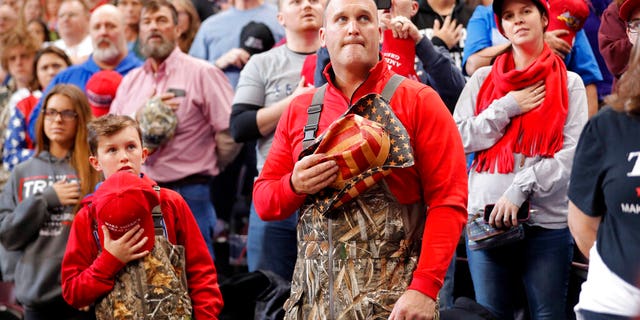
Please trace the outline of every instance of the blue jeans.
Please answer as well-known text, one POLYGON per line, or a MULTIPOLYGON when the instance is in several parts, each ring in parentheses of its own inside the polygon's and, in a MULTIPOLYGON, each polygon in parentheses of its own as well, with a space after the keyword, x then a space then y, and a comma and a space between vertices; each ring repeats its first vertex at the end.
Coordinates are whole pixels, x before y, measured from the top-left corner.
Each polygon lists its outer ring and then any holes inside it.
POLYGON ((293 214, 285 220, 266 222, 260 219, 252 203, 250 213, 247 243, 247 256, 248 270, 251 272, 259 269, 272 271, 280 276, 287 281, 291 281, 294 268, 297 256, 297 239, 296 228, 298 220, 298 212, 293 214))
POLYGON ((454 291, 455 283, 454 283, 456 267, 456 261, 457 255, 455 251, 453 256, 444 279, 443 285, 439 292, 438 298, 440 299, 439 304, 440 310, 446 310, 451 309, 454 305, 454 291))
POLYGON ((532 320, 546 319, 553 320, 566 318, 565 311, 566 300, 571 262, 573 254, 573 241, 568 228, 556 230, 525 226, 525 239, 509 245, 487 250, 467 250, 468 261, 477 301, 491 312, 499 319, 513 319, 514 305, 513 297, 517 296, 517 289, 521 282, 524 287, 532 320))
POLYGON ((178 186, 173 186, 170 188, 179 193, 185 200, 193 214, 199 227, 212 259, 215 259, 213 245, 213 239, 215 227, 217 219, 215 210, 211 201, 210 190, 210 185, 207 183, 198 183, 194 184, 186 184, 178 186))

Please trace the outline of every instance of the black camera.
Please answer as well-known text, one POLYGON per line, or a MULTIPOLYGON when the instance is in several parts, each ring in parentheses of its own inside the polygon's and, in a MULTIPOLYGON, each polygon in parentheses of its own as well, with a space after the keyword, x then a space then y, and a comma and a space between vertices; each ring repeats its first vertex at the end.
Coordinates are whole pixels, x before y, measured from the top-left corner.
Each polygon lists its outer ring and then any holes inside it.
POLYGON ((375 0, 377 8, 377 9, 382 10, 386 9, 390 9, 391 5, 391 0, 375 0))

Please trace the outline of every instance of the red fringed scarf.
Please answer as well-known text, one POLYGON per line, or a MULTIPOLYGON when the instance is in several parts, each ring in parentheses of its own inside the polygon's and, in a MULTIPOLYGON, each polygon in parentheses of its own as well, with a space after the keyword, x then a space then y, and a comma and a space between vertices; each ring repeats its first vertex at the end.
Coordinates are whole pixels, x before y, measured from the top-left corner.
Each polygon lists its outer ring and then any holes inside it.
POLYGON ((541 105, 528 112, 512 118, 510 123, 506 128, 505 134, 490 148, 476 153, 476 172, 488 171, 494 173, 497 164, 498 173, 511 173, 514 168, 514 160, 513 153, 521 153, 528 157, 535 156, 551 157, 563 147, 563 129, 568 111, 567 71, 562 59, 553 53, 545 43, 542 53, 533 63, 523 70, 516 70, 511 50, 497 57, 490 73, 482 85, 478 94, 476 109, 476 115, 486 109, 493 101, 502 97, 514 90, 519 90, 534 84, 540 80, 544 80, 546 93, 541 105))

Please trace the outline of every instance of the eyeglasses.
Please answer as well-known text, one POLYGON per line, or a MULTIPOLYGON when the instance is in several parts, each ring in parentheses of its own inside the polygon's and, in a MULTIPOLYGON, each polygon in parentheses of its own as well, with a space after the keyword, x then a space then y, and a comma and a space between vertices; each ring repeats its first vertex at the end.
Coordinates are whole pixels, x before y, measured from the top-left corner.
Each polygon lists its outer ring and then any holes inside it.
POLYGON ((52 109, 45 109, 44 113, 45 119, 52 121, 56 119, 58 115, 60 115, 62 120, 66 121, 70 121, 75 119, 78 115, 75 111, 71 110, 67 110, 59 111, 52 109))
POLYGON ((634 20, 627 23, 627 27, 630 33, 638 33, 640 30, 640 20, 634 20))

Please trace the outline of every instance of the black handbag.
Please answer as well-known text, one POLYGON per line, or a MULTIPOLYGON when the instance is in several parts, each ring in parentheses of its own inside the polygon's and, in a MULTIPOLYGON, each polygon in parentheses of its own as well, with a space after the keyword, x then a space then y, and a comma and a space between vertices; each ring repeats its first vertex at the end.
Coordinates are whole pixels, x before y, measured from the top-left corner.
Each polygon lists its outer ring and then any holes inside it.
POLYGON ((521 224, 508 228, 496 228, 491 226, 484 218, 484 212, 480 211, 469 218, 467 225, 467 245, 470 250, 485 250, 494 248, 516 242, 525 238, 523 225, 521 224))

